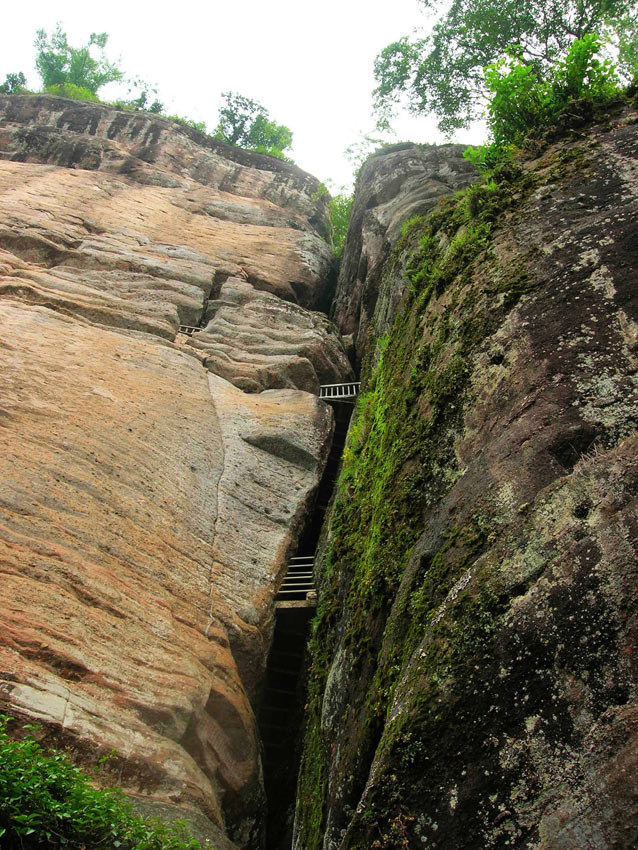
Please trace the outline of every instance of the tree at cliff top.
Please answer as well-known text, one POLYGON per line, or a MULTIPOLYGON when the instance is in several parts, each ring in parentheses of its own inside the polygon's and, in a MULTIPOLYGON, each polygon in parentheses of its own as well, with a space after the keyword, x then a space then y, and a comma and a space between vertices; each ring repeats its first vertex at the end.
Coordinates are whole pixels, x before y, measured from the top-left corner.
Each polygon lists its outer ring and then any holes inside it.
POLYGON ((107 33, 91 33, 88 41, 83 47, 75 48, 68 43, 66 34, 58 22, 55 30, 49 35, 42 29, 38 30, 34 45, 36 49, 36 67, 45 90, 64 95, 66 86, 72 91, 83 90, 95 96, 100 88, 111 82, 121 80, 124 75, 116 64, 108 61, 104 53, 108 37, 107 33), (92 48, 99 51, 98 59, 94 57, 91 52, 92 48))
POLYGON ((18 72, 16 73, 8 73, 6 76, 5 81, 0 87, 0 93, 7 94, 21 93, 26 90, 26 78, 23 72, 18 72))
POLYGON ((533 66, 510 54, 485 68, 485 86, 491 97, 486 112, 490 141, 488 145, 477 148, 468 148, 464 155, 482 170, 489 170, 508 157, 530 136, 558 122, 567 109, 574 109, 574 101, 585 99, 581 106, 592 110, 595 104, 600 106, 617 98, 622 90, 622 82, 618 75, 616 66, 608 59, 601 57, 602 43, 597 35, 591 33, 573 42, 566 55, 547 70, 543 77, 533 66))
POLYGON ((239 94, 229 91, 222 94, 225 102, 219 111, 219 120, 215 133, 217 139, 239 147, 284 158, 284 152, 292 146, 292 133, 290 129, 271 120, 267 109, 258 102, 239 94))
POLYGON ((375 75, 378 85, 375 91, 376 107, 386 116, 404 97, 411 112, 432 112, 438 117, 440 129, 448 133, 467 125, 480 114, 485 104, 484 68, 513 50, 521 61, 542 75, 559 57, 564 56, 573 42, 590 33, 603 32, 610 37, 619 51, 619 65, 628 78, 636 75, 638 17, 632 0, 451 0, 419 0, 425 8, 439 15, 429 36, 412 39, 405 37, 385 48, 375 60, 375 75))
POLYGON ((340 257, 343 251, 347 234, 353 203, 354 195, 344 192, 340 192, 330 199, 328 208, 330 227, 330 241, 336 256, 340 257))

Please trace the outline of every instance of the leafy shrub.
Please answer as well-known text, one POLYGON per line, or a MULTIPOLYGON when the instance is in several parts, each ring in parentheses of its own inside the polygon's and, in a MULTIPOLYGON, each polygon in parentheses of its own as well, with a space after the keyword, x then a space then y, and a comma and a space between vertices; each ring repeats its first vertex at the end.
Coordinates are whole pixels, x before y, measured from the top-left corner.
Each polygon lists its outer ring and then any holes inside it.
POLYGON ((628 82, 638 71, 638 9, 635 0, 501 0, 421 0, 421 4, 433 16, 429 30, 399 39, 382 50, 375 61, 374 72, 378 85, 374 92, 376 109, 384 116, 391 116, 397 106, 405 103, 413 113, 434 113, 439 119, 439 128, 447 134, 464 127, 479 116, 485 102, 486 90, 483 69, 503 55, 509 47, 516 46, 517 53, 543 77, 557 59, 568 51, 573 41, 595 32, 604 33, 618 56, 619 66, 628 82))
POLYGON ((594 33, 574 41, 565 57, 557 62, 543 77, 533 64, 523 62, 512 53, 487 67, 485 71, 485 85, 492 96, 487 111, 487 120, 491 141, 486 147, 468 148, 464 155, 482 170, 493 168, 497 162, 504 159, 531 134, 548 126, 557 120, 571 102, 584 97, 598 104, 603 104, 618 96, 621 90, 621 84, 615 66, 609 60, 598 58, 602 47, 601 39, 594 33))
POLYGON ((23 72, 19 72, 17 73, 8 73, 6 76, 5 81, 0 87, 0 93, 7 94, 21 93, 26 91, 26 78, 23 72))
POLYGON ((532 66, 515 61, 508 57, 500 60, 487 68, 485 74, 486 87, 492 96, 488 109, 488 124, 493 141, 500 147, 508 143, 516 143, 538 127, 544 125, 551 112, 552 102, 550 87, 545 81, 541 80, 532 66))
MULTIPOLYGON (((151 87, 141 79, 134 79, 129 81, 133 88, 139 92, 138 97, 115 101, 112 105, 118 108, 127 109, 135 111, 145 111, 157 114, 163 114, 164 105, 156 98, 152 97, 157 94, 156 89, 151 87)), ((131 92, 131 88, 129 88, 129 93, 131 92)))
POLYGON ((158 821, 137 816, 121 791, 96 789, 91 785, 87 776, 58 750, 47 755, 31 735, 21 740, 13 740, 6 731, 10 718, 0 714, 0 846, 8 849, 33 850, 44 847, 64 847, 70 850, 113 850, 198 850, 202 846, 190 836, 183 824, 166 825, 158 821))
POLYGON ((170 120, 183 126, 188 127, 202 133, 207 133, 206 125, 205 122, 196 122, 195 120, 175 115, 177 114, 165 116, 170 120))
POLYGON ((86 88, 78 86, 72 83, 67 82, 48 86, 45 90, 48 94, 79 100, 95 102, 100 102, 96 94, 86 88))
POLYGON ((557 63, 551 79, 552 97, 556 109, 561 110, 569 101, 582 97, 588 97, 595 101, 607 101, 617 96, 621 88, 615 65, 608 59, 602 60, 597 57, 603 47, 601 40, 597 35, 592 33, 574 42, 565 58, 557 63))
POLYGON ((68 42, 66 34, 59 23, 50 37, 43 29, 38 30, 34 45, 36 49, 36 66, 45 90, 52 86, 71 84, 82 89, 87 89, 95 95, 100 88, 109 83, 122 79, 122 72, 115 64, 107 61, 104 51, 108 38, 107 33, 91 33, 87 44, 78 48, 72 47, 68 42), (91 54, 91 48, 97 48, 100 52, 99 58, 94 58, 91 54))

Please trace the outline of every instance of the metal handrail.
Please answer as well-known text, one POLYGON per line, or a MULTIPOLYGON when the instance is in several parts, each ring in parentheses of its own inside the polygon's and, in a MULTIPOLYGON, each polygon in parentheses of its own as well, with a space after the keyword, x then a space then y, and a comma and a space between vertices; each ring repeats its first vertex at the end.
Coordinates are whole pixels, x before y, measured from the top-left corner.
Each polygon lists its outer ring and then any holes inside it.
POLYGON ((316 589, 314 583, 313 568, 315 557, 311 555, 297 556, 290 558, 287 572, 276 596, 276 600, 283 601, 287 600, 303 602, 308 602, 312 595, 316 596, 316 589))
POLYGON ((355 398, 359 394, 361 382, 348 382, 346 383, 320 385, 319 392, 319 397, 323 399, 332 400, 351 399, 355 398))

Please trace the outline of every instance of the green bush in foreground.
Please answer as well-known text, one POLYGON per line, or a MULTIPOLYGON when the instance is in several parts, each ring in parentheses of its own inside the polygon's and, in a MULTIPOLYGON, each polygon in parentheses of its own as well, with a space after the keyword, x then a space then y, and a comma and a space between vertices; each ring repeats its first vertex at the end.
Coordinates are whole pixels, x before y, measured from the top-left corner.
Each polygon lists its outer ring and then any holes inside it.
POLYGON ((44 847, 92 850, 118 848, 122 850, 199 850, 201 843, 191 838, 182 823, 170 825, 137 816, 121 791, 97 789, 90 784, 88 777, 61 752, 53 751, 48 755, 31 735, 22 740, 13 740, 6 730, 11 719, 0 714, 0 844, 1 848, 27 850, 44 847))

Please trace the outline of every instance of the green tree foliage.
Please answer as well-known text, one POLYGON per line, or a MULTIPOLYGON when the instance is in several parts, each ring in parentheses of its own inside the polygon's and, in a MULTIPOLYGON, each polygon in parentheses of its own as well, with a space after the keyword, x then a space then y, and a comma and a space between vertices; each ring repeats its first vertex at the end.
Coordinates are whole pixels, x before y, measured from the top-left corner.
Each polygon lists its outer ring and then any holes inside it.
POLYGON ((0 93, 7 94, 13 94, 23 92, 26 88, 26 78, 23 72, 16 73, 8 73, 6 76, 5 81, 0 87, 0 93))
POLYGON ((166 826, 158 821, 136 817, 122 792, 100 790, 91 785, 87 776, 72 764, 62 752, 54 751, 47 755, 33 737, 13 741, 7 731, 9 718, 0 714, 0 846, 25 850, 48 847, 64 847, 70 850, 97 850, 101 848, 119 848, 123 850, 199 850, 201 844, 190 837, 183 825, 166 826))
POLYGON ((421 0, 423 7, 439 15, 428 37, 412 39, 405 37, 385 48, 375 60, 375 76, 378 83, 375 94, 377 108, 386 114, 405 97, 412 112, 433 112, 439 119, 439 126, 446 133, 467 125, 484 109, 486 93, 483 69, 514 50, 521 63, 532 68, 534 73, 542 76, 560 56, 564 56, 574 41, 594 32, 608 32, 621 47, 623 68, 628 69, 636 59, 636 14, 632 0, 451 0, 421 0))
POLYGON ((339 193, 330 199, 328 208, 330 227, 330 240, 336 256, 340 257, 342 253, 348 230, 353 201, 353 194, 339 193))
POLYGON ((108 61, 104 52, 108 38, 107 33, 92 33, 86 45, 76 48, 69 45, 66 34, 59 23, 50 36, 42 29, 38 30, 35 42, 36 52, 36 67, 42 80, 43 88, 47 91, 54 86, 64 86, 69 84, 78 88, 87 90, 94 95, 106 84, 120 80, 123 75, 117 65, 108 61), (92 54, 92 48, 100 53, 97 59, 92 54))
POLYGON ((138 97, 129 101, 128 102, 129 107, 134 110, 138 110, 147 111, 156 114, 162 114, 164 107, 163 103, 156 99, 149 101, 149 96, 147 91, 143 90, 138 97))
POLYGON ((612 21, 613 27, 618 36, 618 64, 625 78, 636 82, 638 78, 638 6, 630 10, 624 15, 616 18, 612 21))
POLYGON ((122 108, 130 109, 134 111, 146 111, 157 114, 163 114, 164 106, 157 98, 157 87, 150 84, 141 78, 137 77, 128 77, 126 81, 128 88, 129 99, 116 101, 113 105, 122 108), (134 92, 138 96, 130 97, 134 92))
POLYGON ((214 135, 217 139, 239 147, 284 158, 284 152, 292 146, 292 133, 290 129, 271 120, 268 111, 258 102, 239 94, 228 91, 222 94, 224 104, 219 111, 219 121, 214 135))
POLYGON ((485 147, 468 149, 465 155, 481 168, 489 169, 515 146, 520 145, 528 135, 549 125, 556 120, 569 104, 580 98, 586 98, 595 103, 605 103, 619 95, 622 85, 615 65, 600 56, 602 45, 600 38, 593 33, 573 42, 565 57, 556 62, 543 76, 532 66, 511 55, 488 66, 485 72, 485 86, 491 97, 486 113, 491 143, 485 147))
MULTIPOLYGON (((328 224, 328 231, 326 240, 333 250, 337 259, 341 256, 348 230, 354 197, 353 193, 345 193, 345 187, 339 187, 341 191, 332 196, 326 184, 320 181, 317 191, 312 196, 312 200, 317 202, 324 198, 327 202, 328 224)), ((329 185, 333 181, 328 181, 329 185)))
POLYGON ((358 138, 345 149, 344 154, 352 166, 355 180, 364 164, 373 153, 395 142, 389 138, 387 134, 392 132, 387 121, 380 121, 376 128, 376 132, 364 133, 359 134, 358 138))

